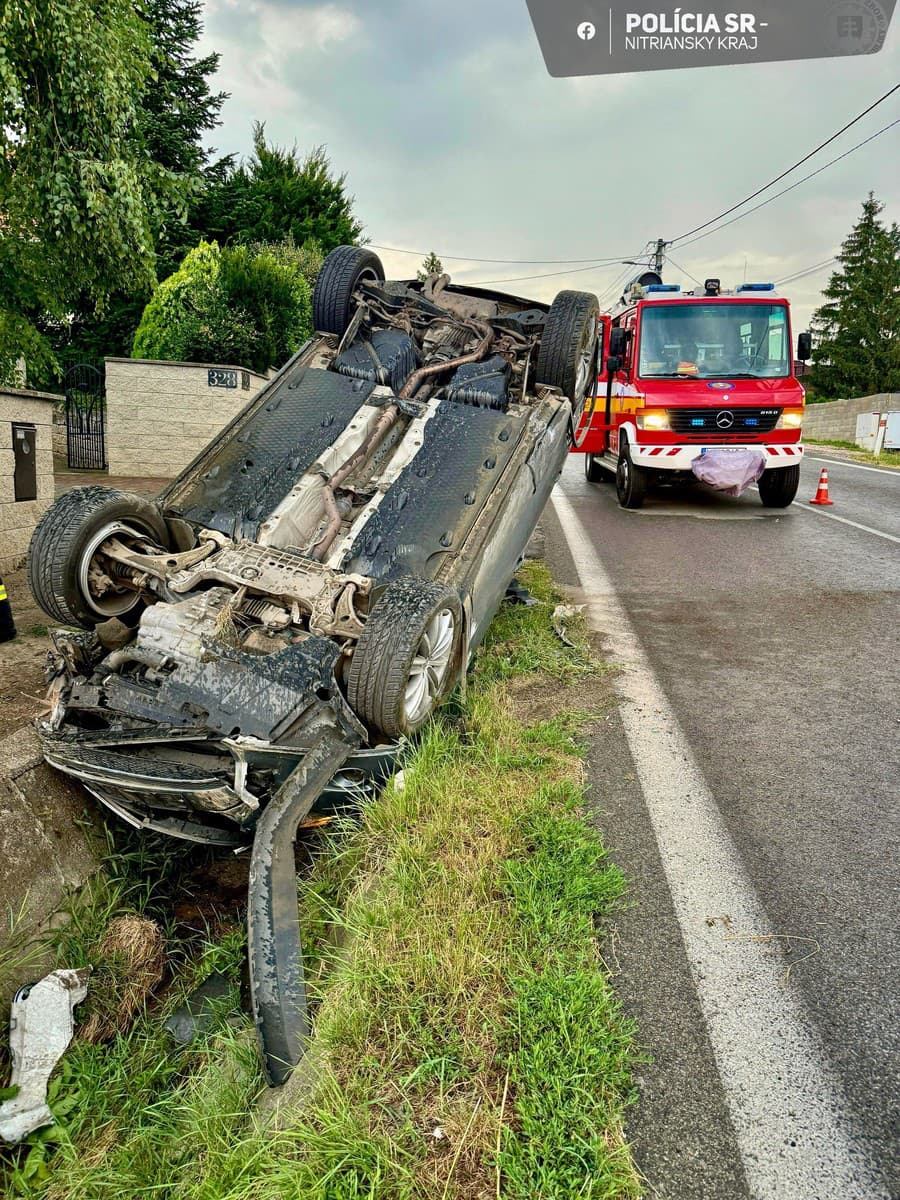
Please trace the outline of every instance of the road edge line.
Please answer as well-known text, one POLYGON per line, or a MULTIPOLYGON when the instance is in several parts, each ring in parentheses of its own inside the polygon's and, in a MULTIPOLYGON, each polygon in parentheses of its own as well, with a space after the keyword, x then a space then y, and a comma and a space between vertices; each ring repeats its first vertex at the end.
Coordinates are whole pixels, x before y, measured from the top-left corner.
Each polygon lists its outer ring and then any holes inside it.
POLYGON ((790 505, 804 512, 821 516, 847 525, 890 541, 900 544, 900 537, 875 529, 841 516, 827 512, 820 508, 811 508, 799 501, 795 501, 790 505))

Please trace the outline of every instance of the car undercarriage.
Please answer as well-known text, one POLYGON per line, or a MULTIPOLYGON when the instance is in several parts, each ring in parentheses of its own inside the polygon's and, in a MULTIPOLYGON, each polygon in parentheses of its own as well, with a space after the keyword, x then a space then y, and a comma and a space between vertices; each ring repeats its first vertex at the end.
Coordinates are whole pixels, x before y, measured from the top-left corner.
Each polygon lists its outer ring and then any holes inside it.
POLYGON ((563 292, 551 306, 451 285, 446 275, 419 282, 386 282, 378 257, 363 248, 341 247, 326 260, 313 297, 316 334, 154 502, 103 487, 79 488, 57 500, 36 529, 29 556, 29 580, 40 605, 65 628, 53 631, 48 671, 51 712, 38 726, 47 762, 81 781, 104 805, 135 825, 218 846, 252 846, 249 915, 252 993, 269 1079, 281 1083, 300 1056, 306 1031, 293 859, 296 828, 313 807, 339 803, 359 784, 388 776, 401 740, 415 733, 452 691, 502 599, 562 465, 596 375, 598 301, 587 293, 563 292))

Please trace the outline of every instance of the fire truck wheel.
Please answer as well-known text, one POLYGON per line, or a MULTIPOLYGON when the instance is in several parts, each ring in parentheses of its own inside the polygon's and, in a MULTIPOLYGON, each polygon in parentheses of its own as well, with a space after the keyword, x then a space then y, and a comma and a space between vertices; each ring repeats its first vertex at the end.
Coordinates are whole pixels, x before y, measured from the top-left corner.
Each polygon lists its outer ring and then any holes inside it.
POLYGON ((641 509, 645 499, 647 482, 647 473, 645 469, 633 464, 627 440, 620 438, 621 445, 616 474, 616 487, 618 500, 621 507, 628 509, 641 509))
POLYGON ((380 258, 373 252, 363 247, 339 246, 327 256, 317 277, 313 295, 313 321, 315 331, 343 336, 354 313, 353 294, 362 282, 380 283, 386 278, 380 258))
POLYGON ((774 508, 785 508, 791 505, 795 498, 798 490, 800 478, 800 468, 798 464, 784 468, 765 470, 758 482, 759 495, 764 506, 774 508))
POLYGON ((607 472, 600 464, 596 456, 592 454, 588 453, 584 455, 584 462, 585 476, 587 481, 593 483, 603 482, 607 477, 607 472))

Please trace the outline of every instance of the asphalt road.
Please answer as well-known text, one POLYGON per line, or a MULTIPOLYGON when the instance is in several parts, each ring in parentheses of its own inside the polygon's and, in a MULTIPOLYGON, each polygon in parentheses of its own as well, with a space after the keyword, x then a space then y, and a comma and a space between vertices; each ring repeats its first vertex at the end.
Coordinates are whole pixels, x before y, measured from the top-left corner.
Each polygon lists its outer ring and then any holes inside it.
POLYGON ((551 563, 561 581, 581 591, 591 623, 606 639, 611 660, 624 662, 622 711, 597 732, 591 752, 591 789, 600 822, 631 882, 631 905, 621 916, 610 951, 624 1004, 637 1018, 650 1061, 639 1068, 640 1101, 629 1127, 649 1195, 684 1200, 736 1200, 744 1196, 828 1200, 900 1196, 898 938, 898 734, 900 730, 897 641, 900 588, 900 474, 828 460, 833 508, 818 511, 808 505, 826 454, 810 450, 797 503, 786 511, 764 510, 754 490, 737 502, 699 490, 653 494, 641 512, 619 510, 612 484, 588 485, 578 458, 571 458, 544 519, 551 563))

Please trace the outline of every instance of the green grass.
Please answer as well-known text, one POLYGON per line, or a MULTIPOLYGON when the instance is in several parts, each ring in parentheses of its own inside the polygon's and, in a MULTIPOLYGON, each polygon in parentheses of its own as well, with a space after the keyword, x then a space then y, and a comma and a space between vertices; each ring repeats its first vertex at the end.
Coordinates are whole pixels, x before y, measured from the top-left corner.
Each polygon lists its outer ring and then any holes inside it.
MULTIPOLYGON (((218 968, 236 977, 242 950, 240 934, 179 946, 173 993, 105 1048, 75 1042, 65 1058, 53 1098, 56 1126, 21 1151, 6 1152, 8 1194, 72 1200, 146 1196, 170 1200, 439 1200, 492 1196, 537 1199, 637 1197, 640 1189, 623 1134, 623 1115, 633 1096, 629 1073, 633 1028, 620 1014, 597 948, 625 885, 582 809, 579 721, 564 705, 597 685, 596 670, 584 646, 566 647, 550 629, 555 596, 546 570, 532 564, 523 573, 540 606, 504 608, 480 652, 465 695, 433 721, 405 763, 403 788, 391 784, 360 816, 317 837, 311 868, 299 891, 318 1069, 307 1095, 287 1103, 275 1125, 254 1106, 263 1087, 248 1022, 222 1019, 198 1046, 176 1051, 160 1029, 187 984, 218 968), (561 711, 524 725, 521 688, 548 682, 558 692, 561 711)), ((162 918, 179 878, 178 862, 163 855, 156 882, 149 863, 126 862, 113 884, 61 936, 69 957, 89 954, 110 914, 124 906, 162 918)))
POLYGON ((860 448, 854 443, 845 441, 817 439, 804 436, 804 444, 832 447, 852 452, 854 461, 896 469, 900 469, 900 451, 887 450, 877 457, 871 453, 860 448))

